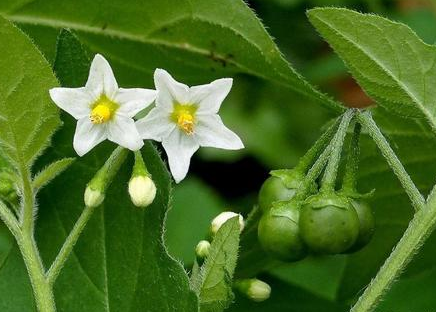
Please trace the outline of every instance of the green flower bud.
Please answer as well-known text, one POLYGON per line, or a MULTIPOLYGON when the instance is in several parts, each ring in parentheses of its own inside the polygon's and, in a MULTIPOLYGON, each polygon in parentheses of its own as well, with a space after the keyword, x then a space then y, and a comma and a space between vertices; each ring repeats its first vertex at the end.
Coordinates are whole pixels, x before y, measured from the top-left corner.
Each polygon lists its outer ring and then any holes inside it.
POLYGON ((87 187, 84 194, 84 201, 86 206, 89 207, 96 207, 100 205, 103 201, 105 197, 104 193, 97 189, 95 190, 91 188, 93 187, 88 186, 87 187))
POLYGON ((156 192, 156 187, 153 181, 149 176, 145 176, 141 175, 142 176, 138 176, 132 177, 130 181, 129 180, 128 190, 130 197, 134 205, 138 207, 145 207, 151 204, 155 198, 156 192))
POLYGON ((245 224, 242 215, 233 212, 228 211, 224 212, 223 212, 213 219, 213 220, 211 224, 211 232, 214 236, 215 235, 223 224, 230 219, 234 217, 239 216, 240 232, 241 230, 241 233, 244 228, 245 224))
POLYGON ((100 205, 104 200, 106 191, 128 154, 128 150, 121 147, 117 147, 112 153, 105 163, 99 170, 87 185, 84 195, 84 202, 87 207, 96 207, 100 205))
POLYGON ((239 291, 250 299, 256 302, 261 302, 266 300, 270 297, 271 291, 271 287, 266 283, 260 280, 254 278, 252 279, 247 279, 237 280, 235 283, 235 288, 239 290, 239 291))
POLYGON ((209 241, 205 240, 201 240, 197 245, 195 249, 196 255, 199 261, 201 261, 205 259, 209 254, 210 249, 210 245, 209 241))

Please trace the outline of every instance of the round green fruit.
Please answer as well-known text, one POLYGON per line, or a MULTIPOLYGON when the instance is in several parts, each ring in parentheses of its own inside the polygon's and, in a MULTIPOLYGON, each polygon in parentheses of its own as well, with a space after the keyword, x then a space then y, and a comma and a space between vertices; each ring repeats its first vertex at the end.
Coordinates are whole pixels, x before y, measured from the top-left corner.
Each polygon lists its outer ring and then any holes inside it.
POLYGON ((299 219, 299 203, 292 201, 289 202, 276 204, 264 214, 259 223, 258 230, 258 238, 261 246, 268 254, 277 259, 284 261, 296 261, 306 257, 306 248, 300 236, 298 221, 299 219))
POLYGON ((351 203, 356 212, 358 216, 359 222, 359 234, 354 244, 348 252, 354 252, 359 250, 365 246, 369 243, 374 233, 375 229, 375 219, 374 215, 370 206, 366 201, 359 199, 352 199, 351 203))
POLYGON ((341 196, 334 193, 319 193, 308 198, 302 207, 300 213, 299 225, 302 239, 312 252, 320 254, 338 254, 348 250, 357 240, 359 233, 359 219, 356 211, 351 204, 347 197, 341 196))
POLYGON ((296 191, 300 185, 304 178, 304 175, 300 173, 295 171, 289 170, 285 176, 278 177, 273 175, 266 179, 261 188, 259 192, 259 196, 258 201, 260 209, 264 212, 270 209, 273 203, 277 201, 288 201, 295 195, 296 191))

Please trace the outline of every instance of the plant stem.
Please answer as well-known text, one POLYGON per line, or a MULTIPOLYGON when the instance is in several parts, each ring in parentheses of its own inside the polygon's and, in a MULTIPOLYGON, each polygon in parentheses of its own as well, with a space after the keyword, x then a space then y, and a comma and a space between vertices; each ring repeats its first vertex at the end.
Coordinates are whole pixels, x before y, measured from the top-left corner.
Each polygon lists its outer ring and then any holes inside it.
POLYGON ((335 131, 338 127, 341 119, 337 118, 333 124, 325 131, 307 152, 302 156, 297 165, 295 169, 305 173, 320 155, 324 148, 330 141, 335 131))
POLYGON ((410 199, 415 210, 417 211, 422 208, 426 204, 424 198, 417 188, 404 168, 402 164, 394 152, 376 124, 373 119, 370 112, 366 111, 358 114, 358 119, 361 124, 366 128, 372 138, 379 148, 382 154, 383 155, 402 185, 410 199))
POLYGON ((34 194, 32 186, 31 177, 29 169, 23 166, 19 169, 22 182, 22 191, 23 195, 22 198, 22 205, 21 218, 22 228, 30 233, 33 232, 34 222, 34 194))
POLYGON ((55 312, 56 310, 53 291, 51 286, 46 278, 44 268, 35 243, 32 234, 23 232, 22 235, 17 236, 16 239, 23 257, 33 289, 36 305, 39 312, 55 312))
POLYGON ((361 125, 356 122, 354 126, 354 130, 352 138, 350 142, 349 151, 348 157, 343 180, 342 189, 347 192, 356 192, 357 177, 360 150, 359 149, 359 141, 361 129, 361 125))
POLYGON ((79 237, 86 225, 92 215, 95 208, 91 207, 85 207, 83 211, 67 238, 47 273, 47 279, 49 284, 53 285, 62 268, 72 251, 79 237))
POLYGON ((432 192, 426 205, 416 213, 413 219, 410 223, 407 229, 397 245, 376 276, 369 285, 363 294, 358 300, 350 312, 368 312, 374 310, 383 295, 390 287, 410 261, 434 229, 436 224, 436 186, 432 192))
POLYGON ((349 124, 354 114, 354 110, 350 109, 344 113, 338 129, 332 141, 333 144, 330 157, 321 183, 321 191, 334 191, 335 187, 336 177, 340 161, 343 143, 346 135, 349 124))
MULTIPOLYGON (((87 223, 91 217, 93 212, 98 207, 91 207, 85 206, 79 218, 76 222, 47 273, 47 282, 52 286, 55 282, 62 268, 67 260, 87 223)), ((129 151, 126 149, 118 146, 112 153, 105 163, 94 176, 89 184, 93 184, 104 194, 127 157, 129 151)))

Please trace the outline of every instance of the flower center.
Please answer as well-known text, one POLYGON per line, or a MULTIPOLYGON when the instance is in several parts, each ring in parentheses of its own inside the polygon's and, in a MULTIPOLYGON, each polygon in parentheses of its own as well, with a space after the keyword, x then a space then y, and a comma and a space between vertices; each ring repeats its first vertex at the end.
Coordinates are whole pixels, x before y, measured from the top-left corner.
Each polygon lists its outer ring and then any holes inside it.
POLYGON ((101 124, 109 120, 111 116, 111 113, 110 108, 102 104, 100 104, 93 108, 90 117, 91 122, 95 124, 101 124))
POLYGON ((110 120, 113 116, 116 110, 118 109, 119 105, 109 99, 104 95, 102 95, 92 106, 90 117, 91 122, 95 124, 101 124, 106 122, 110 120))
POLYGON ((195 113, 197 109, 196 105, 186 104, 180 104, 176 103, 174 106, 174 110, 170 118, 176 123, 179 128, 189 135, 193 134, 196 120, 195 119, 195 113))

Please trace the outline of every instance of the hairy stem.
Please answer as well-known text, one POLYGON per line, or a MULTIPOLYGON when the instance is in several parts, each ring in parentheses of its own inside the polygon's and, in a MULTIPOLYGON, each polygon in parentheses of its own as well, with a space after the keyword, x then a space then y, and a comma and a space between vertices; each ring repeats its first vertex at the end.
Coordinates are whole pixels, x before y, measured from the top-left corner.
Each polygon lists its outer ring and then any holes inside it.
POLYGON ((349 124, 354 114, 354 110, 349 109, 343 116, 337 132, 334 137, 332 141, 333 146, 332 147, 330 158, 323 177, 321 184, 321 191, 334 191, 335 187, 336 177, 340 161, 343 143, 346 135, 349 124))
POLYGON ((49 285, 53 285, 62 268, 72 251, 79 237, 86 225, 92 215, 95 208, 91 207, 85 207, 83 211, 67 238, 47 273, 47 277, 49 285))
POLYGON ((33 234, 24 233, 16 238, 24 260, 33 289, 36 305, 39 312, 55 312, 56 310, 53 291, 52 287, 49 283, 45 275, 45 271, 34 240, 33 238, 33 234))
POLYGON ((356 178, 358 170, 360 149, 359 151, 359 141, 361 129, 361 125, 356 122, 354 126, 354 130, 352 138, 350 142, 349 151, 342 187, 343 190, 351 192, 355 192, 356 190, 357 178, 356 178))
POLYGON ((422 245, 434 229, 436 224, 436 186, 432 192, 426 205, 416 213, 409 225, 403 236, 376 276, 369 285, 363 294, 358 300, 350 312, 366 312, 373 311, 382 297, 389 289, 392 284, 398 277, 403 270, 412 259, 414 255, 422 245))
POLYGON ((417 211, 422 208, 426 204, 424 198, 415 185, 408 174, 400 161, 386 139, 383 135, 378 127, 372 118, 371 113, 367 111, 358 114, 358 119, 361 124, 365 127, 369 134, 377 145, 383 155, 402 185, 410 199, 415 210, 417 211))

